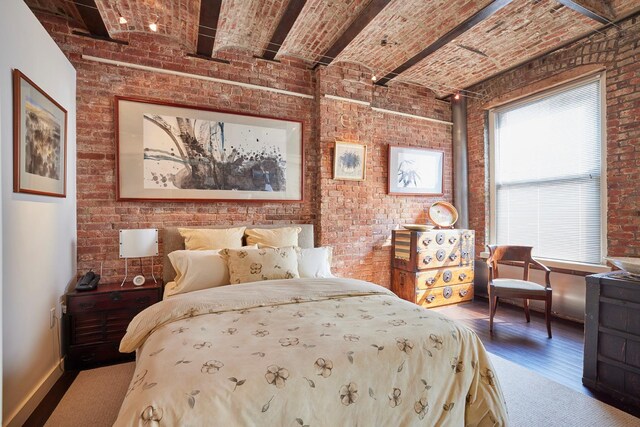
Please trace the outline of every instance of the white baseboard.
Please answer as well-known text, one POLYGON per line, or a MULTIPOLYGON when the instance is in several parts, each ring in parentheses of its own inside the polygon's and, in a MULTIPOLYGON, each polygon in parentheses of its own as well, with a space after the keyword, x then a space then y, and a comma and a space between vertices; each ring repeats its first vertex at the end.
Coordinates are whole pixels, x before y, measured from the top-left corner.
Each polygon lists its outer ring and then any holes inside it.
POLYGON ((35 387, 31 393, 22 401, 18 408, 3 421, 3 427, 17 427, 22 426, 44 398, 56 382, 62 376, 61 366, 63 366, 63 360, 61 359, 49 372, 42 380, 39 385, 35 387))

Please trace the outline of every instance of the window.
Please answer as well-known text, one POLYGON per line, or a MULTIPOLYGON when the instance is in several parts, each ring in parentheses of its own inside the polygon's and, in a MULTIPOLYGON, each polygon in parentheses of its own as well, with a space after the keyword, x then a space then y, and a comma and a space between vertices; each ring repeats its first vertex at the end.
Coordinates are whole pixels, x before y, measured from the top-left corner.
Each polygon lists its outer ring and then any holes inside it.
POLYGON ((604 250, 605 184, 603 145, 603 130, 602 79, 598 77, 567 86, 490 111, 491 154, 490 167, 491 211, 490 240, 497 244, 529 245, 534 247, 534 256, 563 261, 596 264, 601 263, 604 250))

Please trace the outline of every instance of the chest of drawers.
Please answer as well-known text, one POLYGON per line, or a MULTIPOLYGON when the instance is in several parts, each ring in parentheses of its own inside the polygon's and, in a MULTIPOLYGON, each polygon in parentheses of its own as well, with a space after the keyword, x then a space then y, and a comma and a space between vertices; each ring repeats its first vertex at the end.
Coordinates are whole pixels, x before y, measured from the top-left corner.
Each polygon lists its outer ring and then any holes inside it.
POLYGON ((474 261, 474 231, 461 229, 438 229, 423 232, 406 230, 393 230, 392 235, 392 279, 391 290, 401 298, 426 307, 434 307, 466 301, 473 299, 474 261))
POLYGON ((162 297, 162 286, 151 281, 147 281, 143 286, 135 287, 129 283, 122 287, 118 284, 100 284, 96 290, 83 292, 72 291, 66 294, 66 313, 63 318, 63 327, 66 353, 65 364, 65 369, 70 370, 85 369, 134 359, 135 353, 119 353, 119 344, 130 322, 136 314, 155 303, 160 301, 162 297))
POLYGON ((586 276, 585 328, 583 384, 600 392, 607 394, 622 403, 640 407, 640 282, 619 272, 586 276))

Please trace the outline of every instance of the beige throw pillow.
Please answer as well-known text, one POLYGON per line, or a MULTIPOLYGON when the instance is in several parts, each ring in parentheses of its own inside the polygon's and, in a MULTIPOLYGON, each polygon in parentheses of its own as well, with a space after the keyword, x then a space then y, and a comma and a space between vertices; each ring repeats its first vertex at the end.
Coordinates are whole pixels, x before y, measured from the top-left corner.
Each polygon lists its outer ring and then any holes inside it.
POLYGON ((298 265, 297 247, 291 247, 248 249, 225 249, 219 253, 226 258, 230 276, 230 283, 235 284, 267 280, 299 278, 298 265))
POLYGON ((168 256, 176 273, 175 284, 171 289, 166 291, 167 296, 220 286, 229 285, 230 281, 228 269, 225 259, 219 254, 219 250, 203 250, 197 251, 183 250, 179 250, 170 253, 168 256))
POLYGON ((200 229, 178 228, 179 233, 185 239, 185 249, 190 250, 218 250, 228 248, 242 248, 242 240, 246 227, 237 227, 239 228, 215 229, 200 229))
POLYGON ((266 229, 261 229, 257 228, 251 229, 246 229, 245 233, 247 237, 247 244, 260 244, 271 247, 279 247, 298 246, 298 236, 301 231, 301 227, 282 227, 284 228, 266 229))

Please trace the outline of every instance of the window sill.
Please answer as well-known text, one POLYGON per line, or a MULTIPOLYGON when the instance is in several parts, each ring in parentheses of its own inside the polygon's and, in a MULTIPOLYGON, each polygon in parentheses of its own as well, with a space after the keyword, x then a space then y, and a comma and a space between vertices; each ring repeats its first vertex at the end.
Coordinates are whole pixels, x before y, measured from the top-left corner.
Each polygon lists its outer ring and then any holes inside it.
MULTIPOLYGON (((612 268, 606 265, 590 264, 575 262, 563 261, 536 257, 535 259, 539 261, 554 271, 562 273, 573 274, 573 272, 590 274, 603 273, 612 271, 612 268)), ((484 259, 488 259, 489 253, 485 251, 480 254, 480 257, 484 259)))

